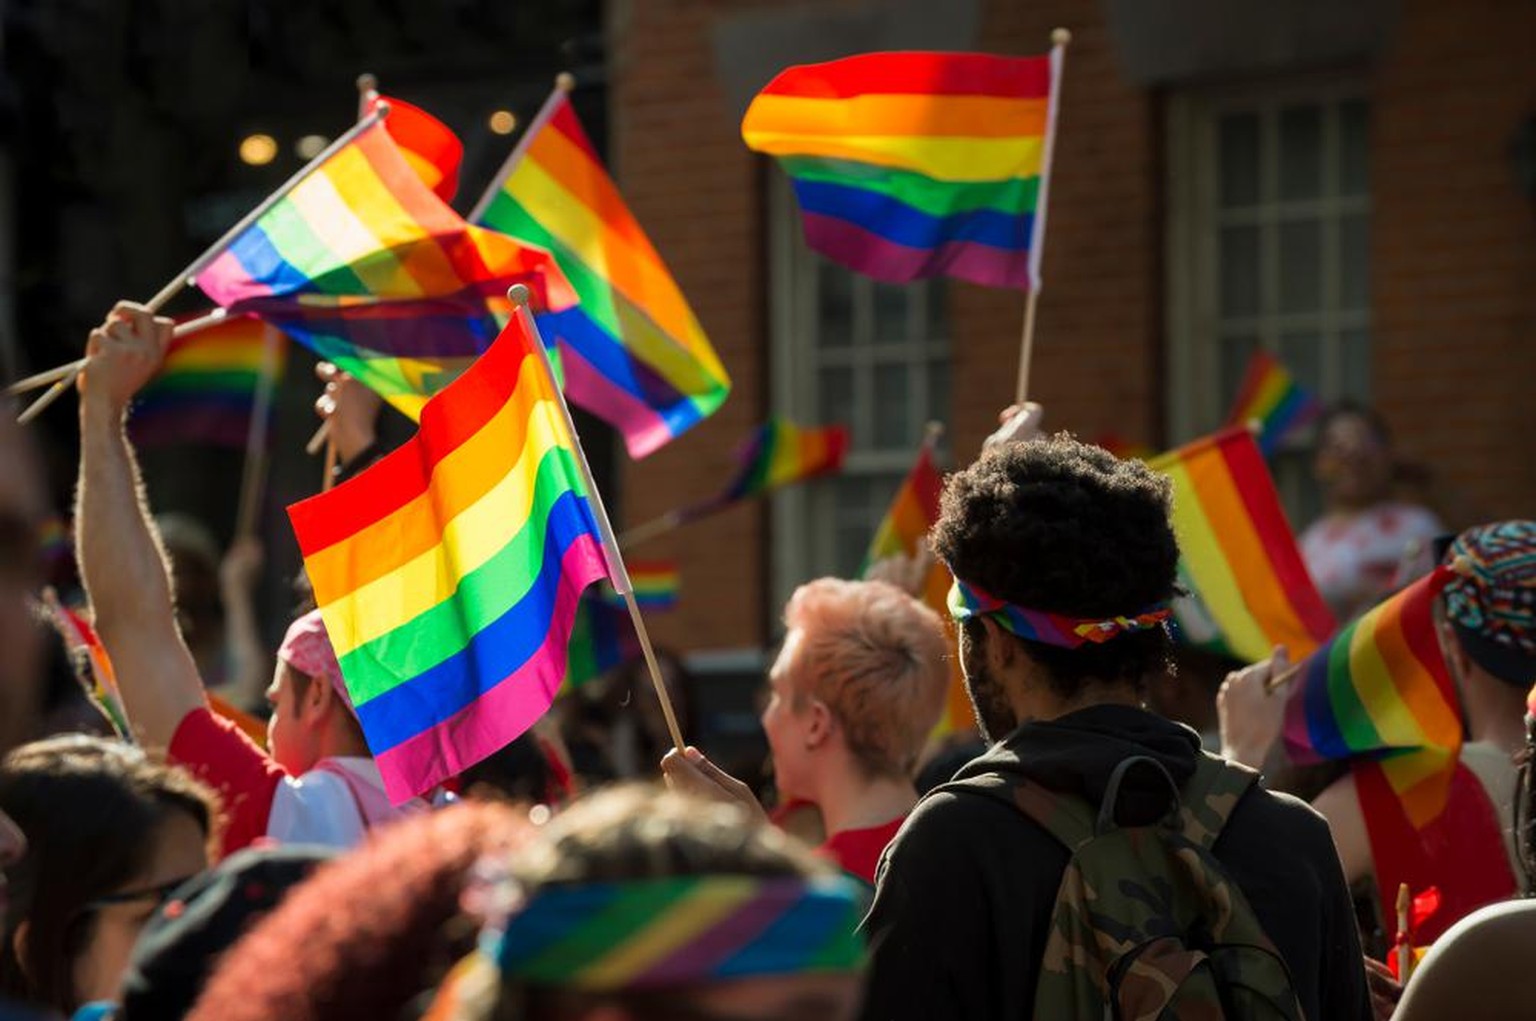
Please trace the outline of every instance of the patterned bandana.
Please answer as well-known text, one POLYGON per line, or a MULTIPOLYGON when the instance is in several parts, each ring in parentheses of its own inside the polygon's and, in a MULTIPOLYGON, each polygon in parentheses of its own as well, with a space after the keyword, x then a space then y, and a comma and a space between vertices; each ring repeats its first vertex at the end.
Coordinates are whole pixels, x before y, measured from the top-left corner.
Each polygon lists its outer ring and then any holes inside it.
POLYGON ((996 598, 956 578, 948 596, 948 607, 955 620, 962 621, 975 617, 989 616, 1011 633, 1023 639, 1069 649, 1088 643, 1101 644, 1123 634, 1160 627, 1172 615, 1168 604, 1155 604, 1130 617, 1120 616, 1104 619, 1082 619, 1023 608, 996 598))
POLYGON ((310 611, 292 622, 277 653, 278 658, 300 673, 327 681, 350 712, 356 714, 320 612, 317 608, 310 611))
POLYGON ((1446 552, 1446 563, 1462 560, 1462 572, 1447 585, 1443 594, 1446 617, 1455 627, 1468 654, 1486 670, 1512 683, 1529 684, 1536 669, 1536 521, 1515 520, 1480 526, 1461 533, 1446 552))

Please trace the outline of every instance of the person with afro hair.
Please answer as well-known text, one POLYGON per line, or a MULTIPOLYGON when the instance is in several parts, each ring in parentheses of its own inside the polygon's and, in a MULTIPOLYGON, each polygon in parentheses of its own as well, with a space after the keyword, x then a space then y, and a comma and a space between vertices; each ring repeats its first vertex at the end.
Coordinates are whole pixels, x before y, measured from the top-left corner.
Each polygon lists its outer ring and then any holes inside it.
MULTIPOLYGON (((931 546, 957 579, 950 597, 966 686, 989 750, 919 802, 881 859, 874 903, 862 927, 873 951, 864 1019, 1034 1017, 1033 1013, 1056 900, 1070 856, 1068 848, 1014 802, 1014 794, 1026 780, 1058 802, 1105 810, 1119 826, 1146 827, 1175 808, 1169 780, 1183 791, 1195 776, 1235 769, 1203 753, 1196 732, 1146 711, 1142 703, 1150 682, 1170 670, 1169 601, 1176 595, 1179 549, 1170 524, 1170 482, 1138 461, 1121 461, 1099 448, 1061 435, 995 446, 948 481, 931 546)), ((1248 783, 1219 832, 1211 853, 1249 902, 1253 915, 1288 967, 1295 997, 1306 1018, 1369 1018, 1371 1009, 1350 898, 1325 822, 1305 804, 1248 783)))

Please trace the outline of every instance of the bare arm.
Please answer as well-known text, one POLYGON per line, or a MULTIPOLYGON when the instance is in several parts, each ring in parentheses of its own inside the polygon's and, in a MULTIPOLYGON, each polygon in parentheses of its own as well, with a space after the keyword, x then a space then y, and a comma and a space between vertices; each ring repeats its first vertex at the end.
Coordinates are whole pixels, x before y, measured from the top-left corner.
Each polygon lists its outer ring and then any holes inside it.
POLYGON ((81 460, 76 512, 77 554, 81 575, 94 612, 96 629, 114 665, 127 713, 140 739, 149 746, 168 747, 182 718, 205 702, 195 663, 175 622, 172 588, 163 555, 146 506, 136 462, 123 429, 127 404, 158 368, 171 335, 171 320, 156 318, 138 306, 120 302, 100 329, 92 332, 87 351, 90 360, 81 377, 81 460))
POLYGON ((1327 821, 1342 864, 1347 884, 1353 884, 1375 874, 1369 834, 1357 795, 1353 776, 1347 774, 1328 787, 1312 801, 1312 805, 1327 821))

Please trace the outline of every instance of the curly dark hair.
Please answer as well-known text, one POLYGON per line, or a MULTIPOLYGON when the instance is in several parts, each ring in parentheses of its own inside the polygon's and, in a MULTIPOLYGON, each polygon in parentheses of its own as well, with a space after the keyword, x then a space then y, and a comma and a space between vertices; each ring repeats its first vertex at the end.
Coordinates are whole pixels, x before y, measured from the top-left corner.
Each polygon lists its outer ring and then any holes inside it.
MULTIPOLYGON (((1178 547, 1169 519, 1171 482, 1139 461, 1124 460, 1065 434, 995 448, 948 480, 942 499, 942 512, 931 539, 934 552, 959 578, 1000 599, 1035 610, 1091 619, 1132 614, 1173 597, 1177 590, 1178 547)), ((1171 642, 1166 630, 1158 628, 1068 650, 1018 638, 1032 659, 1043 667, 1055 693, 1074 698, 1089 681, 1143 685, 1151 673, 1171 668, 1171 642)), ((980 620, 965 621, 968 641, 984 641, 980 620)))

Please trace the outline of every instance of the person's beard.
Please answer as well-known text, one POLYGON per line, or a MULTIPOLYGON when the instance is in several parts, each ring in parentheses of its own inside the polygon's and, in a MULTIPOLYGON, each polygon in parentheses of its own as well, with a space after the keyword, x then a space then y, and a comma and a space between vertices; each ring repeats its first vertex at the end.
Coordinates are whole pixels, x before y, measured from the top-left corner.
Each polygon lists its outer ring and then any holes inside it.
POLYGON ((967 694, 977 723, 983 738, 990 743, 1000 741, 1018 727, 1021 722, 1015 712, 1002 684, 988 666, 984 649, 985 631, 974 639, 968 629, 962 629, 959 645, 961 663, 967 694))

